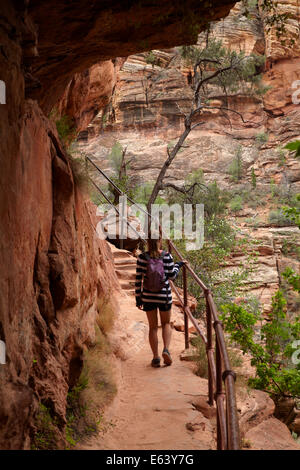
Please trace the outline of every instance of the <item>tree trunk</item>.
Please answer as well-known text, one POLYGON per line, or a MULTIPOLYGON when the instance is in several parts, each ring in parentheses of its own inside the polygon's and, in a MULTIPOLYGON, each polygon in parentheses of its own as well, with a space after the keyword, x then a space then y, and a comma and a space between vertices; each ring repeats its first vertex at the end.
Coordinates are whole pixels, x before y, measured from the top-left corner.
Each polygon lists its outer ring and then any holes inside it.
POLYGON ((154 204, 159 192, 162 188, 162 182, 169 167, 176 156, 178 152, 182 146, 185 140, 189 134, 191 130, 191 117, 189 116, 185 121, 185 129, 175 146, 171 152, 168 151, 168 157, 164 163, 161 169, 154 186, 147 205, 147 209, 150 214, 151 212, 151 205, 154 204))

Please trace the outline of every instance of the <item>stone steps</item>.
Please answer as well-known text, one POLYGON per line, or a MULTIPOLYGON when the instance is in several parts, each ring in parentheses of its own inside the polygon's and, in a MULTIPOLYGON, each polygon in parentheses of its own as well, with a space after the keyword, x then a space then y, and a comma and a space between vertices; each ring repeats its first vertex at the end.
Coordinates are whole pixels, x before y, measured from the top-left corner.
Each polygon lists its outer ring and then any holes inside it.
POLYGON ((115 259, 114 263, 116 267, 127 266, 136 266, 136 258, 122 258, 120 259, 115 259))
POLYGON ((122 288, 123 289, 128 290, 128 289, 130 290, 135 288, 135 280, 121 279, 120 280, 120 284, 122 288))
POLYGON ((135 264, 131 263, 124 263, 120 264, 115 264, 117 270, 120 271, 136 272, 136 262, 135 264))
POLYGON ((132 254, 132 253, 126 250, 118 249, 114 247, 112 251, 113 251, 114 261, 116 273, 119 279, 121 287, 127 294, 135 296, 135 288, 136 266, 136 258, 132 254))
POLYGON ((126 280, 135 280, 136 275, 135 270, 131 272, 126 270, 116 270, 117 275, 119 279, 126 280))

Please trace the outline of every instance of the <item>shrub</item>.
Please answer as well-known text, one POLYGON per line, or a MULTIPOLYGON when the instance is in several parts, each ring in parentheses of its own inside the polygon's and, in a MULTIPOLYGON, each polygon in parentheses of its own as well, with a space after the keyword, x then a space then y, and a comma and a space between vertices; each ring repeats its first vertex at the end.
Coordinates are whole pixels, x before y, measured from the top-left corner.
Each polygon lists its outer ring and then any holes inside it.
POLYGON ((35 426, 36 430, 33 437, 31 447, 32 450, 55 450, 57 447, 57 424, 56 420, 52 415, 50 410, 47 406, 40 402, 38 412, 35 419, 35 426))
POLYGON ((258 133, 255 138, 257 143, 261 144, 261 145, 267 142, 269 137, 267 133, 263 132, 259 133, 258 133))
POLYGON ((154 51, 149 51, 145 56, 145 60, 147 64, 151 64, 153 68, 155 65, 158 66, 160 65, 160 59, 152 52, 154 51))
POLYGON ((197 337, 191 338, 191 342, 192 346, 194 346, 196 350, 196 354, 193 360, 196 364, 196 368, 195 373, 196 375, 204 378, 208 378, 208 366, 206 352, 206 347, 200 336, 195 336, 197 337))
POLYGON ((277 185, 274 179, 275 178, 271 178, 270 182, 271 194, 272 198, 274 198, 278 196, 279 196, 280 190, 280 189, 279 185, 277 185))
POLYGON ((78 383, 69 391, 67 399, 67 415, 66 438, 70 448, 75 446, 78 441, 83 438, 99 431, 100 426, 107 424, 103 422, 103 409, 113 398, 117 390, 116 387, 111 359, 112 354, 109 342, 98 327, 96 327, 96 339, 94 345, 84 352, 84 365, 78 383))
POLYGON ((256 177, 255 172, 253 166, 251 169, 251 183, 254 190, 256 187, 256 177))
POLYGON ((293 225, 293 222, 288 219, 282 209, 278 209, 276 210, 270 211, 269 215, 268 220, 271 225, 280 226, 288 226, 293 225))
POLYGON ((283 207, 282 210, 284 214, 285 217, 289 220, 291 224, 298 226, 300 229, 300 193, 295 196, 295 203, 294 201, 295 206, 289 207, 283 207))
POLYGON ((84 191, 89 191, 90 183, 88 171, 84 159, 80 157, 74 157, 69 154, 68 157, 69 157, 69 161, 73 176, 74 182, 75 183, 77 187, 84 191))
POLYGON ((285 149, 289 150, 292 154, 294 158, 296 158, 300 156, 300 141, 298 140, 294 141, 293 141, 287 144, 284 148, 285 149))
POLYGON ((243 200, 241 196, 240 195, 236 195, 232 200, 230 203, 230 208, 233 212, 237 212, 241 210, 243 206, 243 200))
POLYGON ((103 334, 106 334, 111 331, 112 328, 114 323, 116 310, 117 310, 117 307, 113 301, 109 298, 104 299, 99 297, 97 306, 98 314, 97 323, 103 334))
POLYGON ((256 376, 250 378, 248 382, 250 386, 266 391, 273 395, 278 396, 290 395, 295 397, 300 395, 300 365, 294 365, 291 359, 293 354, 297 349, 294 345, 294 341, 300 340, 300 317, 288 322, 286 307, 286 301, 280 289, 272 298, 272 311, 269 315, 268 321, 266 323, 261 313, 247 311, 245 305, 229 304, 222 306, 223 313, 221 316, 225 330, 230 336, 231 341, 239 346, 244 354, 250 354, 251 358, 251 365, 256 368, 256 376), (260 337, 256 339, 256 332, 255 327, 259 321, 262 325, 260 332, 260 337))
MULTIPOLYGON (((203 378, 208 378, 208 364, 206 352, 206 347, 200 336, 195 336, 197 337, 191 338, 190 342, 194 347, 196 351, 196 354, 193 359, 196 365, 195 374, 203 378)), ((227 347, 228 355, 231 367, 234 368, 241 367, 243 363, 242 357, 233 349, 227 347)))
POLYGON ((242 147, 243 146, 239 145, 234 158, 230 165, 228 170, 230 175, 231 175, 233 181, 236 182, 242 179, 243 172, 242 151, 242 147))

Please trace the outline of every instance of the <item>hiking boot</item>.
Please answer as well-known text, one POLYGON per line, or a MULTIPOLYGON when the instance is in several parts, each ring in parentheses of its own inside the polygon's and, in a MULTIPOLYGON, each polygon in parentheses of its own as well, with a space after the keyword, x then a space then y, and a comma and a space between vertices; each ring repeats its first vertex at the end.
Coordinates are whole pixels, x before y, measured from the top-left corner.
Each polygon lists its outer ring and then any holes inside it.
POLYGON ((164 364, 166 364, 168 366, 172 364, 172 359, 170 354, 167 348, 164 348, 163 352, 162 353, 163 358, 164 360, 164 364))
POLYGON ((159 358, 154 358, 151 363, 151 366, 154 367, 160 367, 160 358, 158 357, 159 358))

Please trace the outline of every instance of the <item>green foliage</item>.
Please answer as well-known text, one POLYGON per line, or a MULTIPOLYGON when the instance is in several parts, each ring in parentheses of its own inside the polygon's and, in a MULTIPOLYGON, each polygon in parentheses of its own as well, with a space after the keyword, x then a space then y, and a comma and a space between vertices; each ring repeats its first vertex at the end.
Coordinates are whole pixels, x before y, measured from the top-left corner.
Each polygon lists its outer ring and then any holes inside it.
POLYGON ((74 447, 77 443, 79 441, 76 437, 76 429, 79 417, 84 417, 86 410, 86 406, 82 405, 80 400, 81 394, 88 386, 89 379, 87 375, 84 371, 81 375, 76 385, 68 392, 67 399, 67 405, 66 414, 67 422, 65 434, 66 441, 70 448, 74 447))
POLYGON ((272 311, 267 322, 265 322, 262 314, 250 312, 246 309, 244 305, 230 304, 226 304, 221 307, 223 312, 221 316, 225 330, 229 335, 232 342, 238 344, 244 354, 250 354, 251 358, 251 363, 256 369, 256 373, 255 377, 249 379, 249 385, 276 395, 283 395, 287 394, 295 397, 300 395, 300 366, 296 366, 291 363, 291 356, 295 349, 291 345, 294 341, 300 339, 300 318, 288 321, 286 310, 286 301, 280 289, 272 298, 272 311), (260 331, 259 338, 255 329, 258 322, 262 324, 260 331))
POLYGON ((279 162, 279 166, 284 166, 286 162, 286 156, 284 150, 282 148, 278 148, 277 152, 278 154, 279 162))
POLYGON ((258 1, 256 0, 242 0, 241 3, 241 15, 247 17, 245 18, 251 19, 255 18, 258 12, 258 1))
POLYGON ((297 206, 291 207, 283 207, 282 210, 284 215, 292 224, 296 225, 300 230, 300 194, 297 194, 296 196, 297 206))
MULTIPOLYGON (((288 19, 292 17, 291 12, 286 12, 282 13, 278 8, 279 2, 271 0, 264 0, 259 4, 265 14, 266 33, 268 34, 274 30, 276 35, 277 39, 279 39, 282 45, 286 45, 286 40, 281 38, 287 37, 286 24, 288 19)), ((289 40, 291 46, 295 45, 295 41, 293 38, 289 40)))
POLYGON ((122 162, 123 148, 120 142, 116 141, 111 149, 110 153, 108 155, 108 159, 116 175, 120 174, 119 173, 122 162))
POLYGON ((100 430, 100 425, 104 425, 103 418, 103 407, 111 401, 116 392, 116 388, 111 360, 112 351, 106 335, 106 333, 112 326, 108 318, 109 312, 113 315, 117 308, 111 298, 107 298, 104 303, 99 301, 97 307, 99 310, 99 317, 103 314, 106 318, 102 319, 98 318, 97 322, 100 326, 95 326, 95 342, 88 349, 84 351, 83 366, 78 382, 69 391, 67 398, 67 406, 66 415, 67 421, 65 437, 69 449, 73 448, 79 440, 88 436, 100 430), (101 330, 100 327, 105 331, 105 335, 101 330))
POLYGON ((147 64, 151 64, 153 68, 155 66, 160 66, 161 62, 159 57, 157 57, 153 51, 149 51, 149 52, 145 54, 145 60, 147 64))
POLYGON ((73 176, 74 182, 80 189, 84 191, 88 191, 89 189, 89 176, 86 162, 85 161, 82 157, 75 157, 70 154, 69 155, 69 161, 73 176))
POLYGON ((75 139, 76 135, 76 128, 73 121, 70 117, 65 115, 55 119, 55 122, 58 134, 62 142, 67 146, 75 139))
POLYGON ((267 133, 263 132, 261 132, 256 135, 256 139, 257 143, 261 144, 261 145, 267 142, 269 137, 267 133))
POLYGON ((270 211, 268 219, 269 224, 276 226, 286 226, 293 225, 293 224, 292 220, 288 219, 282 209, 278 209, 270 211))
POLYGON ((195 348, 196 354, 193 360, 196 364, 196 370, 195 372, 197 376, 204 378, 208 378, 208 364, 205 345, 200 336, 196 336, 192 338, 191 338, 190 342, 193 347, 195 348))
POLYGON ((57 447, 57 422, 56 418, 52 416, 51 410, 44 404, 40 403, 39 406, 39 410, 35 418, 35 426, 36 430, 32 440, 31 447, 32 450, 55 450, 57 447))
POLYGON ((237 182, 241 180, 243 175, 243 170, 242 151, 242 147, 243 146, 239 145, 234 158, 229 167, 228 171, 232 178, 232 181, 237 182))
POLYGON ((229 200, 228 194, 218 186, 217 182, 215 181, 206 185, 204 181, 203 173, 202 169, 192 171, 185 179, 184 188, 187 192, 185 194, 169 189, 166 196, 169 204, 179 203, 180 204, 189 203, 194 205, 203 203, 204 207, 205 218, 206 220, 212 217, 218 217, 224 214, 229 200))
MULTIPOLYGON (((146 205, 148 201, 152 191, 154 185, 154 181, 150 181, 148 182, 142 183, 135 186, 134 187, 132 191, 133 191, 133 197, 134 201, 138 204, 144 204, 146 205)), ((157 196, 155 203, 157 204, 161 204, 166 203, 165 199, 161 196, 157 196)))
MULTIPOLYGON (((202 250, 187 251, 185 245, 186 240, 176 240, 176 245, 186 259, 189 260, 196 272, 199 273, 204 282, 214 290, 215 299, 217 303, 224 302, 225 299, 230 299, 232 295, 236 294, 242 283, 248 276, 252 269, 255 256, 254 252, 250 254, 243 266, 233 273, 225 273, 223 267, 231 253, 234 249, 241 250, 245 250, 245 243, 248 248, 251 244, 250 240, 241 237, 237 239, 235 231, 226 220, 227 208, 230 199, 228 193, 218 187, 216 181, 206 185, 204 181, 202 169, 200 169, 189 174, 185 181, 184 187, 188 190, 190 188, 194 189, 184 194, 176 192, 171 188, 166 197, 169 204, 178 203, 204 204, 204 244, 202 250)), ((203 304, 203 298, 201 288, 195 283, 190 283, 189 290, 198 300, 198 314, 200 314, 203 304)), ((178 281, 178 285, 182 281, 179 275, 178 281)))
POLYGON ((241 196, 240 195, 237 195, 231 200, 230 204, 230 208, 233 212, 237 212, 241 210, 243 206, 243 200, 241 196))
POLYGON ((283 255, 292 258, 297 259, 295 260, 300 261, 300 247, 298 243, 299 241, 299 236, 298 233, 296 237, 292 235, 282 241, 282 244, 281 251, 283 255))
MULTIPOLYGON (((191 338, 190 341, 191 345, 195 348, 196 355, 191 359, 196 363, 196 369, 195 374, 203 378, 208 378, 208 364, 206 351, 206 347, 201 337, 197 335, 197 336, 191 338)), ((229 356, 230 364, 233 368, 241 367, 243 363, 242 358, 231 348, 227 348, 228 356, 229 356)))
POLYGON ((253 166, 251 169, 251 180, 252 188, 255 189, 256 187, 256 177, 255 172, 253 166))
MULTIPOLYGON (((119 188, 122 192, 127 193, 129 197, 133 197, 133 188, 132 179, 127 172, 130 167, 130 162, 125 160, 126 149, 124 149, 120 142, 116 141, 111 149, 110 153, 108 155, 108 159, 113 170, 114 174, 111 179, 119 188)), ((113 195, 115 199, 115 204, 117 201, 116 195, 113 188, 109 184, 108 189, 109 193, 113 195)))
POLYGON ((283 273, 282 274, 282 275, 293 288, 296 292, 300 293, 300 275, 295 273, 295 272, 292 268, 288 267, 287 267, 283 273))
POLYGON ((288 150, 292 153, 293 157, 297 158, 300 157, 300 141, 298 140, 291 142, 286 145, 285 146, 284 148, 288 150))
POLYGON ((209 38, 207 46, 202 49, 197 46, 183 46, 178 49, 181 56, 188 65, 203 64, 202 69, 202 77, 206 78, 212 75, 212 72, 219 70, 223 71, 209 80, 210 84, 219 86, 223 89, 226 88, 228 92, 237 92, 242 86, 246 86, 248 92, 252 91, 252 93, 262 92, 261 76, 257 72, 257 68, 262 66, 265 62, 265 58, 254 54, 247 57, 243 51, 237 52, 229 49, 223 46, 222 41, 213 38, 209 38), (210 63, 209 70, 205 65, 205 59, 216 61, 210 63))
POLYGON ((243 186, 239 186, 237 189, 233 188, 232 190, 227 192, 229 201, 232 201, 236 196, 240 196, 243 205, 247 204, 246 205, 254 209, 260 206, 264 206, 266 203, 266 197, 268 193, 265 188, 253 188, 253 185, 247 184, 243 186))
POLYGON ((271 178, 270 185, 271 193, 271 197, 273 198, 279 195, 279 187, 275 182, 274 178, 271 178))

